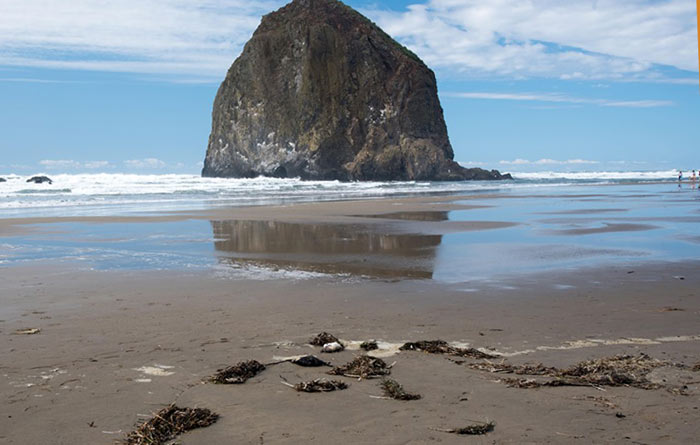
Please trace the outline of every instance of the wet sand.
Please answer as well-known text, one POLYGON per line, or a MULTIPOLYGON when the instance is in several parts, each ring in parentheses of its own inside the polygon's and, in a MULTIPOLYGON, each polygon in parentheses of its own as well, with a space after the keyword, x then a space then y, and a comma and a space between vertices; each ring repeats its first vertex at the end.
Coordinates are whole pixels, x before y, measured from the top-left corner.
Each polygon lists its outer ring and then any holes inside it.
MULTIPOLYGON (((434 250, 432 236, 474 229, 473 221, 448 221, 439 212, 480 210, 467 204, 471 197, 435 197, 412 199, 311 204, 277 207, 219 210, 204 213, 121 219, 99 218, 89 223, 164 222, 157 218, 209 219, 219 247, 268 261, 304 262, 293 255, 294 244, 325 239, 323 231, 306 238, 305 222, 342 225, 350 236, 354 226, 371 225, 373 235, 339 249, 333 243, 319 246, 322 262, 350 273, 297 280, 232 278, 214 271, 94 270, 40 261, 0 268, 0 345, 2 349, 0 397, 0 443, 110 444, 125 437, 138 421, 170 403, 210 408, 222 416, 215 425, 180 436, 182 444, 243 443, 464 443, 694 443, 700 433, 700 373, 691 370, 700 360, 700 265, 699 261, 634 263, 537 273, 505 275, 478 290, 405 275, 404 271, 427 270, 420 256, 413 263, 408 252, 434 250), (665 387, 651 390, 628 387, 558 387, 529 389, 511 388, 498 381, 505 376, 467 368, 475 360, 394 350, 405 341, 439 339, 500 355, 494 362, 535 363, 563 367, 588 359, 639 353, 689 366, 656 369, 649 378, 665 387), (284 357, 313 352, 334 364, 344 364, 360 352, 353 350, 324 355, 305 343, 320 331, 329 331, 346 342, 377 339, 386 350, 377 351, 392 367, 392 377, 423 399, 407 402, 373 398, 381 395, 377 380, 342 379, 351 385, 348 390, 325 394, 300 394, 281 384, 325 376, 322 370, 279 363, 243 385, 222 386, 202 383, 218 369, 251 358, 267 364, 284 357), (236 237, 254 232, 259 222, 274 222, 290 244, 275 255, 275 244, 257 244, 266 237, 236 237), (482 438, 459 437, 437 430, 465 426, 476 421, 495 421, 495 430, 482 438), (397 274, 365 274, 388 264, 386 258, 410 262, 397 274), (375 252, 362 252, 371 264, 362 266, 351 260, 361 245, 380 245, 375 252), (400 236, 423 233, 416 247, 400 236), (40 328, 35 335, 18 335, 17 329, 40 328)), ((5 220, 0 226, 20 231, 26 223, 36 232, 51 231, 56 220, 5 220)), ((516 225, 513 221, 492 220, 485 223, 516 225)))
MULTIPOLYGON (((326 394, 302 394, 280 384, 282 377, 292 382, 324 376, 322 371, 278 364, 243 385, 224 386, 201 383, 218 369, 251 358, 268 364, 279 357, 319 352, 304 344, 314 335, 327 329, 345 341, 375 339, 390 343, 439 338, 505 354, 507 363, 542 362, 556 367, 621 353, 647 353, 653 357, 691 365, 700 362, 700 317, 698 264, 668 264, 634 270, 594 270, 557 277, 539 276, 517 284, 517 289, 467 293, 427 281, 341 281, 326 279, 303 281, 220 281, 209 276, 168 273, 77 272, 43 267, 5 269, 1 271, 6 301, 0 331, 3 352, 0 428, 1 443, 110 443, 123 437, 142 417, 170 403, 211 408, 223 416, 216 425, 181 436, 182 443, 326 443, 340 439, 352 443, 456 443, 467 440, 431 429, 457 427, 479 420, 495 420, 497 428, 482 440, 499 443, 566 443, 576 438, 582 442, 691 443, 698 437, 699 373, 671 370, 660 377, 675 385, 687 385, 686 396, 660 389, 574 387, 527 389, 509 388, 497 381, 501 376, 468 369, 444 356, 405 351, 384 359, 395 364, 392 375, 409 390, 424 395, 422 400, 407 402, 370 398, 381 394, 377 381, 347 379, 349 390, 326 394), (29 327, 42 329, 35 335, 14 335, 15 330, 29 327), (574 287, 557 288, 562 280, 574 287)), ((351 360, 357 350, 322 356, 336 365, 351 360)))

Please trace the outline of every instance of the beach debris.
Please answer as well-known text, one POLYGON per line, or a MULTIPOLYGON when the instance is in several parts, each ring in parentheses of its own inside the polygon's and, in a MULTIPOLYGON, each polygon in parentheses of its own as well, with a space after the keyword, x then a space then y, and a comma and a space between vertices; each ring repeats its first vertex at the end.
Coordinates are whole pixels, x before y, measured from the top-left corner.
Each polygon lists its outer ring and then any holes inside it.
POLYGON ((522 375, 552 375, 556 373, 558 369, 551 367, 546 367, 540 363, 538 364, 512 365, 505 363, 494 363, 487 361, 485 362, 468 363, 466 366, 472 369, 490 372, 491 373, 508 373, 522 375))
POLYGON ((625 418, 626 416, 626 415, 620 412, 618 412, 614 415, 618 418, 625 418))
POLYGON ((340 343, 338 338, 331 334, 326 332, 322 332, 308 342, 314 346, 323 346, 327 344, 336 342, 340 343))
POLYGON ((682 308, 681 308, 668 306, 660 309, 660 312, 681 312, 686 310, 682 308))
POLYGON ((337 380, 315 379, 310 381, 302 382, 293 385, 282 381, 282 383, 293 388, 294 389, 299 392, 315 393, 318 392, 330 392, 338 390, 344 390, 348 388, 348 385, 344 382, 337 380))
POLYGON ((386 378, 382 380, 380 385, 382 389, 384 394, 387 398, 391 398, 397 400, 401 400, 405 401, 416 400, 421 399, 421 395, 409 393, 404 390, 403 386, 393 379, 386 378))
POLYGON ((692 368, 692 371, 696 372, 700 372, 700 362, 696 363, 692 368))
POLYGON ((25 328, 21 329, 17 329, 14 334, 21 335, 33 335, 38 333, 42 331, 41 330, 40 328, 25 328))
POLYGON ((365 355, 363 355, 356 358, 350 362, 342 366, 336 367, 329 371, 328 374, 333 375, 339 375, 362 379, 368 379, 382 377, 391 373, 391 366, 386 364, 382 359, 365 355))
POLYGON ((370 351, 379 349, 378 343, 374 340, 369 340, 361 343, 360 346, 361 349, 366 351, 370 351))
POLYGON ((290 362, 299 366, 306 367, 310 367, 333 366, 328 363, 312 355, 306 355, 297 358, 291 359, 290 362))
POLYGON ((339 340, 338 338, 331 334, 327 332, 322 332, 315 337, 311 339, 309 343, 314 346, 321 346, 322 348, 321 352, 330 353, 343 351, 345 347, 339 340))
POLYGON ((493 373, 505 373, 553 377, 553 379, 544 381, 527 378, 504 378, 499 380, 511 387, 526 388, 535 388, 545 386, 553 387, 562 386, 627 386, 645 389, 659 389, 661 385, 649 381, 646 376, 656 368, 673 365, 672 363, 652 358, 644 353, 636 356, 632 355, 622 355, 581 362, 568 368, 562 369, 551 367, 546 367, 540 364, 515 366, 506 364, 482 363, 467 365, 472 368, 493 373))
POLYGON ((412 342, 408 342, 399 348, 402 351, 420 351, 433 354, 445 354, 462 357, 466 357, 478 359, 492 359, 498 357, 495 355, 486 353, 474 348, 460 348, 449 345, 446 341, 440 340, 421 340, 423 341, 412 342))
POLYGON ((217 370, 216 374, 210 378, 211 382, 219 384, 240 384, 244 383, 249 379, 257 375, 266 369, 264 365, 255 360, 248 361, 240 362, 237 364, 227 368, 217 370))
POLYGON ((152 418, 142 423, 133 431, 128 434, 126 441, 127 445, 158 445, 163 444, 188 431, 209 426, 218 421, 219 415, 210 411, 209 409, 193 408, 181 408, 172 403, 171 405, 158 411, 152 418))
POLYGON ((483 435, 494 430, 495 426, 495 423, 491 421, 487 422, 478 422, 461 428, 445 429, 432 428, 433 430, 443 432, 455 434, 460 435, 483 435))
POLYGON ((321 350, 322 353, 329 353, 340 352, 344 350, 345 349, 343 345, 341 343, 337 342, 332 342, 330 343, 324 344, 321 350))

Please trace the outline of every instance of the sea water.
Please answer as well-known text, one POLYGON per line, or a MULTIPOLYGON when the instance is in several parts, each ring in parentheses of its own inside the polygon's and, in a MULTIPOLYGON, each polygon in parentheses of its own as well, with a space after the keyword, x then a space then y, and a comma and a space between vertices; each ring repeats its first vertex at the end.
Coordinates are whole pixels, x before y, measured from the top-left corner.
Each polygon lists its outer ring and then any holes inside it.
POLYGON ((429 182, 425 181, 385 182, 302 181, 298 179, 255 178, 251 179, 204 178, 194 175, 169 174, 155 175, 115 174, 64 174, 50 175, 53 183, 35 184, 26 182, 26 176, 0 174, 8 181, 0 183, 0 218, 42 216, 113 216, 147 212, 194 210, 225 206, 264 205, 311 201, 377 198, 446 193, 450 194, 488 192, 590 184, 611 184, 625 182, 650 182, 677 179, 676 170, 646 172, 586 172, 564 173, 555 172, 513 173, 514 181, 496 181, 429 182))
POLYGON ((440 183, 421 182, 351 183, 270 179, 210 179, 184 175, 55 175, 53 185, 25 183, 25 178, 10 175, 8 183, 0 183, 2 218, 41 216, 115 216, 228 206, 261 205, 311 201, 389 197, 469 194, 471 198, 463 204, 482 206, 477 208, 413 215, 397 206, 387 209, 387 219, 376 224, 323 224, 264 221, 223 221, 200 219, 159 220, 130 223, 108 222, 56 222, 38 225, 32 232, 0 237, 0 268, 40 262, 110 270, 186 270, 212 273, 221 278, 335 278, 428 279, 452 283, 498 282, 500 276, 534 272, 650 262, 698 260, 700 249, 700 190, 691 183, 677 184, 674 171, 663 172, 515 174, 515 181, 440 183), (456 222, 507 222, 489 230, 424 234, 408 231, 384 231, 389 218, 428 221, 432 224, 456 222))

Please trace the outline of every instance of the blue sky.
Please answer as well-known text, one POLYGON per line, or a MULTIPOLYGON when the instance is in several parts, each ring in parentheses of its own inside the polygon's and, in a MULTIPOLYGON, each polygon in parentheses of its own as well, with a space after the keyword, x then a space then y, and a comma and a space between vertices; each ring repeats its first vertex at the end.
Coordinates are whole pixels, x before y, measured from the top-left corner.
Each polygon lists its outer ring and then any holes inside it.
MULTIPOLYGON (((563 0, 480 0, 348 1, 425 60, 435 71, 456 161, 506 171, 561 170, 642 170, 699 168, 700 110, 695 5, 688 0, 607 0, 571 2, 563 0)), ((226 71, 256 27, 261 15, 283 5, 285 1, 201 0, 114 0, 10 0, 0 3, 0 173, 77 172, 198 173, 205 154, 213 99, 226 71)))

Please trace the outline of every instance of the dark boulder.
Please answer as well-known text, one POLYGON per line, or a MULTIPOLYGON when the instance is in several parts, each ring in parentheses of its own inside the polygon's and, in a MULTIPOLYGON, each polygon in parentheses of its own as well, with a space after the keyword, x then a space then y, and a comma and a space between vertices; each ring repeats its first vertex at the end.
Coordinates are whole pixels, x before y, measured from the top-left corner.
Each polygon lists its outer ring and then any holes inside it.
POLYGON ((25 182, 29 183, 33 183, 40 184, 45 183, 52 184, 53 182, 49 177, 45 176, 34 176, 32 177, 25 182))
POLYGON ((212 127, 202 175, 213 177, 300 177, 304 179, 373 180, 487 180, 508 178, 495 170, 465 169, 455 162, 438 96, 435 75, 420 59, 355 10, 336 0, 296 0, 277 11, 266 15, 239 57, 232 65, 218 91, 212 112, 212 127))

